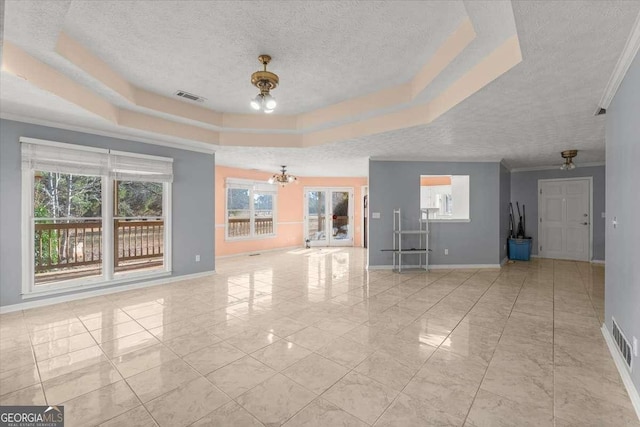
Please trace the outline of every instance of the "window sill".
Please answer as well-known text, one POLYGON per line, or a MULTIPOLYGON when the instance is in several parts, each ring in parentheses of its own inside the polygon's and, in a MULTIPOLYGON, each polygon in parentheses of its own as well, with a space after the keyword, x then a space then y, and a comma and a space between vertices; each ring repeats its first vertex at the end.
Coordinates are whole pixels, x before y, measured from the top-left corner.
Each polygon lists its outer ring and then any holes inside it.
POLYGON ((471 218, 465 219, 449 219, 439 218, 437 219, 429 219, 428 221, 431 223, 467 223, 471 222, 471 218))
POLYGON ((80 284, 76 281, 69 283, 64 283, 48 285, 34 285, 34 287, 42 289, 35 289, 29 292, 22 292, 22 300, 67 293, 75 291, 84 290, 115 285, 128 284, 146 280, 162 278, 171 276, 173 272, 164 270, 150 273, 130 274, 107 281, 103 280, 90 281, 86 284, 80 284))

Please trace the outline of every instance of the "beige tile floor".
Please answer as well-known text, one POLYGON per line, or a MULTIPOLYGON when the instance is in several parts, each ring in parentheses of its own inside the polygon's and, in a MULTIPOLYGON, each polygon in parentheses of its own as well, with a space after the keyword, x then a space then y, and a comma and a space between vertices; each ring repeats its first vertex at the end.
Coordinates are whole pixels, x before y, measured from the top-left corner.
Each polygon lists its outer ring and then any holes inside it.
POLYGON ((583 263, 547 260, 510 264, 500 270, 457 270, 398 275, 387 271, 365 272, 365 251, 351 248, 302 250, 220 260, 215 276, 97 297, 0 316, 0 404, 64 404, 68 426, 208 426, 430 426, 640 426, 599 329, 603 315, 603 268, 583 263))

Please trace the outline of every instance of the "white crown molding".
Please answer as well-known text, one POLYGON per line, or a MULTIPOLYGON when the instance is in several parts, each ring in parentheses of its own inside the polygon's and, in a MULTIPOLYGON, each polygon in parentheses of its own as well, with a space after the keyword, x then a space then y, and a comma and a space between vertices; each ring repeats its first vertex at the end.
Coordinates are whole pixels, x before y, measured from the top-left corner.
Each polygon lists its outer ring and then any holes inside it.
POLYGON ((601 108, 608 109, 610 104, 635 57, 640 47, 640 13, 639 13, 632 28, 631 32, 628 38, 620 56, 614 68, 598 106, 598 110, 596 112, 601 108))
POLYGON ((640 393, 635 387, 634 383, 618 349, 610 332, 604 323, 602 324, 601 331, 605 339, 606 343, 615 363, 617 369, 620 375, 624 385, 627 391, 633 407, 639 420, 640 420, 640 393))
POLYGON ((413 162, 456 163, 500 163, 503 159, 498 157, 492 158, 464 159, 465 160, 455 159, 450 159, 435 158, 415 156, 416 157, 370 157, 369 162, 380 161, 407 162, 413 162))
POLYGON ((211 154, 216 152, 215 147, 205 143, 194 141, 175 142, 159 140, 125 134, 117 132, 100 130, 92 128, 51 121, 20 115, 3 112, 0 115, 0 119, 15 121, 66 130, 87 133, 95 135, 128 140, 154 145, 183 150, 211 154))
MULTIPOLYGON (((546 166, 539 166, 531 167, 515 168, 511 169, 511 173, 520 172, 536 171, 545 170, 560 170, 560 165, 546 166)), ((604 162, 591 162, 587 163, 576 163, 577 168, 574 170, 579 170, 580 168, 589 167, 604 166, 607 164, 604 162)))
POLYGON ((0 314, 8 313, 33 308, 47 306, 60 303, 84 299, 96 296, 112 294, 125 291, 144 288, 154 286, 168 284, 175 282, 209 276, 215 274, 215 270, 177 276, 167 277, 124 285, 116 285, 109 287, 91 291, 82 291, 59 296, 46 297, 42 299, 9 305, 4 306, 0 306, 0 314))

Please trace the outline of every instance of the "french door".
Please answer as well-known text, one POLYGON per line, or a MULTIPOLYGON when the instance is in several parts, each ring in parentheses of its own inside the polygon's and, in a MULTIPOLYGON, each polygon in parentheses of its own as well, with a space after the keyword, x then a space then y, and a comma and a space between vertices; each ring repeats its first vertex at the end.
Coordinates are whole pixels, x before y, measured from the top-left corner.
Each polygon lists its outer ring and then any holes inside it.
POLYGON ((304 211, 305 239, 310 246, 352 246, 354 241, 353 234, 353 201, 353 188, 305 188, 304 196, 304 211))
POLYGON ((591 188, 589 179, 560 179, 556 180, 539 180, 539 255, 546 258, 550 258, 585 261, 590 261, 590 240, 591 229, 590 206, 591 188))

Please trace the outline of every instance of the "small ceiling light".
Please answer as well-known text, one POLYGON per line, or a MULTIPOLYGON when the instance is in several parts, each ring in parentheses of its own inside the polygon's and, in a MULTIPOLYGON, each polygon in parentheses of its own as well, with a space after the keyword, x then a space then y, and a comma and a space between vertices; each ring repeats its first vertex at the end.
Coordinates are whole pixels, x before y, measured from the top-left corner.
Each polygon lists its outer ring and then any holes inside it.
POLYGON ((286 166, 283 165, 280 174, 274 174, 268 181, 269 184, 273 184, 276 183, 283 187, 290 183, 293 183, 297 181, 297 178, 294 176, 286 173, 286 166))
POLYGON ((260 93, 253 99, 250 102, 251 107, 255 110, 261 110, 268 114, 273 112, 277 105, 276 99, 269 93, 279 85, 279 77, 274 73, 267 71, 267 64, 271 61, 271 57, 268 55, 260 55, 258 58, 263 65, 263 70, 254 72, 251 77, 251 83, 259 89, 260 93))
POLYGON ((578 150, 566 150, 561 152, 561 156, 565 159, 565 161, 560 167, 561 170, 572 170, 576 168, 576 166, 573 162, 573 158, 577 156, 578 150))

